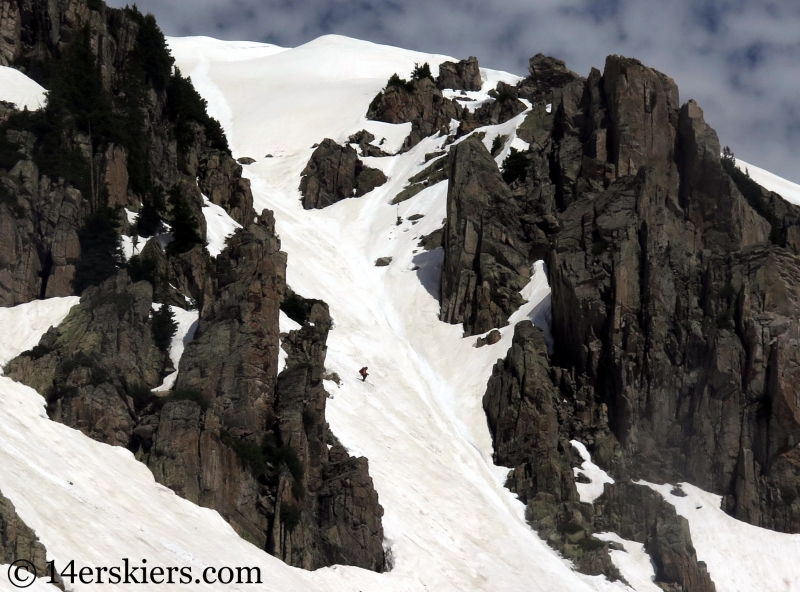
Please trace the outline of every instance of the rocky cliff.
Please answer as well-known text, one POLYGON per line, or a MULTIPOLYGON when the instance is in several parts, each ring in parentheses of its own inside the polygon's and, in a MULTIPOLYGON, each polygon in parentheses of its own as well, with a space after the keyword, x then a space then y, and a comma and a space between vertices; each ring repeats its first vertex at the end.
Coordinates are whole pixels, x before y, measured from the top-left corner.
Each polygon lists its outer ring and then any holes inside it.
POLYGON ((384 568, 382 513, 364 458, 351 458, 328 429, 324 414, 327 397, 322 381, 327 335, 332 323, 324 303, 311 303, 305 326, 282 337, 288 356, 286 368, 278 375, 279 309, 287 294, 285 279, 286 257, 275 234, 273 214, 265 209, 256 222, 237 232, 214 264, 209 279, 213 287, 200 316, 194 339, 184 351, 175 388, 166 392, 151 392, 172 369, 166 352, 155 346, 151 314, 153 287, 148 281, 132 282, 123 270, 98 287, 90 287, 62 324, 50 330, 36 347, 11 361, 4 370, 9 376, 37 389, 47 398, 49 416, 106 443, 128 447, 151 468, 156 479, 190 501, 216 509, 242 536, 293 565, 311 570, 338 562, 380 571, 384 568))
MULTIPOLYGON (((325 419, 326 394, 322 382, 327 334, 332 324, 325 305, 317 302, 301 330, 280 337, 279 308, 291 294, 285 283, 286 261, 269 210, 254 216, 249 182, 241 177, 242 167, 232 159, 219 123, 209 117, 190 81, 172 69, 173 61, 153 17, 133 8, 111 9, 98 2, 61 0, 49 3, 5 2, 0 22, 0 62, 24 70, 50 90, 47 108, 30 114, 3 104, 0 136, 0 304, 9 306, 39 298, 79 293, 82 299, 61 325, 48 331, 37 346, 9 362, 4 372, 44 394, 49 416, 103 442, 126 447, 151 468, 156 479, 187 499, 218 511, 241 536, 293 565, 311 570, 337 563, 381 571, 385 568, 381 508, 364 458, 351 458, 330 432, 325 419), (199 319, 194 340, 186 346, 176 383, 169 391, 153 391, 174 369, 152 311, 154 302, 198 307, 199 319), (204 195, 242 225, 218 257, 211 257, 205 247, 204 195), (139 237, 140 254, 125 262, 119 246, 120 233, 139 237), (278 375, 280 338, 289 352, 287 367, 278 375)), ((339 156, 352 166, 353 188, 365 192, 386 180, 379 171, 362 166, 352 147, 337 147, 339 156)), ((335 193, 341 183, 326 186, 322 189, 335 193)))
POLYGON ((427 64, 416 67, 410 80, 402 79, 396 74, 391 77, 386 86, 373 100, 366 114, 367 118, 388 123, 412 123, 411 132, 404 141, 402 150, 407 150, 416 145, 423 138, 437 134, 451 136, 451 140, 468 133, 481 126, 498 124, 507 121, 525 110, 525 105, 520 101, 517 89, 503 82, 498 83, 496 88, 489 91, 489 100, 472 112, 457 100, 445 97, 442 90, 479 91, 483 87, 477 58, 471 57, 459 62, 443 62, 439 68, 439 75, 434 79, 431 75, 427 64))
POLYGON ((173 223, 174 205, 159 196, 176 185, 191 188, 184 192, 202 240, 205 236, 200 190, 241 224, 253 219, 252 198, 248 181, 241 178, 241 166, 231 158, 219 123, 207 116, 204 102, 179 71, 171 72, 172 60, 163 37, 151 15, 142 15, 136 8, 114 9, 87 0, 61 0, 49 3, 16 1, 4 3, 0 29, 0 63, 20 68, 50 90, 47 107, 37 112, 6 112, 0 125, 0 209, 3 231, 0 235, 0 303, 10 306, 42 297, 70 295, 111 276, 121 261, 105 253, 97 254, 91 240, 105 207, 110 208, 101 224, 111 233, 151 235, 155 230, 140 222, 135 229, 122 209, 173 223))
POLYGON ((590 443, 595 453, 594 460, 613 466, 621 453, 602 409, 593 417, 587 413, 586 396, 592 394, 590 389, 578 387, 562 369, 551 365, 542 331, 526 320, 516 325, 512 345, 506 357, 495 365, 483 401, 494 446, 494 463, 512 468, 506 484, 526 506, 526 518, 539 535, 587 574, 603 574, 612 579, 621 578, 609 557, 610 544, 593 537, 598 532, 613 532, 625 539, 643 543, 654 564, 657 584, 666 589, 687 592, 712 592, 716 589, 703 563, 698 560, 692 545, 688 524, 659 494, 642 485, 620 482, 605 486, 605 492, 591 504, 581 502, 576 486, 575 466, 580 464, 569 440, 582 440, 590 443))
MULTIPOLYGON (((534 414, 520 424, 508 421, 494 426, 496 452, 511 464, 552 456, 526 441, 525 430, 552 432, 553 413, 570 436, 588 445, 596 461, 620 479, 641 478, 660 482, 686 480, 724 496, 727 511, 756 525, 788 532, 799 531, 795 461, 798 414, 793 395, 797 379, 798 263, 794 238, 798 208, 758 187, 720 156, 720 143, 695 102, 679 103, 677 86, 666 76, 631 59, 610 55, 603 73, 594 70, 587 79, 577 77, 557 61, 539 56, 531 59, 530 76, 519 84, 519 93, 535 103, 518 133, 531 143, 522 172, 510 179, 508 160, 503 175, 510 186, 500 191, 497 170, 481 178, 495 178, 491 187, 477 186, 472 203, 486 204, 502 194, 506 213, 520 212, 521 231, 507 223, 506 243, 521 247, 521 259, 546 259, 552 293, 553 383, 573 411, 534 414), (551 101, 550 113, 536 105, 551 101), (517 444, 508 447, 508 428, 517 444)), ((463 323, 468 334, 503 325, 508 317, 487 315, 481 324, 468 315, 451 315, 452 302, 491 302, 484 295, 518 290, 519 276, 510 273, 485 275, 482 282, 463 280, 471 265, 496 258, 497 246, 479 241, 480 233, 454 232, 452 228, 477 228, 475 210, 462 207, 465 193, 456 175, 450 174, 441 299, 443 320, 463 323)), ((492 168, 492 162, 478 149, 469 159, 461 149, 451 151, 451 166, 492 168)), ((491 381, 487 392, 490 427, 501 417, 491 381)), ((554 477, 544 481, 550 489, 560 482, 554 477)))

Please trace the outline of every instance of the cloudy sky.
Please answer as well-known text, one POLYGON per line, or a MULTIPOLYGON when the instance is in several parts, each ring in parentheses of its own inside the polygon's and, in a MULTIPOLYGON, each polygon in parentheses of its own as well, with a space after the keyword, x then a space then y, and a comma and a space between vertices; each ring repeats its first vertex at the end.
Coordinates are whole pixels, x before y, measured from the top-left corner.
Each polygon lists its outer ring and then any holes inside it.
MULTIPOLYGON (((730 145, 738 157, 800 183, 800 0, 330 0, 138 0, 140 10, 153 12, 167 35, 205 35, 226 39, 263 41, 292 48, 321 35, 335 33, 401 47, 456 57, 477 56, 481 65, 525 75, 529 56, 541 52, 563 58, 571 69, 585 76, 593 65, 601 69, 606 55, 614 53, 634 57, 674 78, 680 87, 682 102, 694 97, 704 109, 707 119, 717 130, 722 143, 730 145)), ((114 0, 108 4, 120 6, 126 3, 114 0)))

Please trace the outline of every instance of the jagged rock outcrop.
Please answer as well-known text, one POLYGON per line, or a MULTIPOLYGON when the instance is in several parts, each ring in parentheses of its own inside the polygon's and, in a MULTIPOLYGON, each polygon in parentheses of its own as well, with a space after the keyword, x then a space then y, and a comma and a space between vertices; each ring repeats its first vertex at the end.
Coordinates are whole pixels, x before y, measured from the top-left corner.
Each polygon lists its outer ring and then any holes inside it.
POLYGON ((365 157, 384 157, 390 155, 372 143, 375 139, 374 135, 368 131, 363 129, 348 138, 348 144, 357 144, 360 152, 360 156, 365 157))
POLYGON ((505 359, 497 362, 489 381, 483 403, 493 441, 495 464, 512 468, 506 484, 527 507, 526 518, 543 539, 570 559, 585 573, 618 576, 608 554, 608 545, 591 538, 593 514, 591 506, 581 503, 575 485, 572 467, 579 463, 573 458, 568 421, 564 420, 572 413, 561 401, 563 396, 552 380, 543 332, 525 320, 516 326, 512 345, 505 359))
MULTIPOLYGON (((104 204, 136 212, 153 192, 180 184, 194 188, 198 194, 195 216, 204 237, 204 222, 197 184, 211 201, 223 207, 240 223, 250 222, 254 215, 249 181, 241 178, 241 167, 231 158, 219 124, 207 116, 204 104, 186 79, 171 71, 172 60, 154 20, 134 8, 113 9, 84 0, 63 0, 47 3, 6 3, 0 14, 0 62, 20 68, 48 87, 54 84, 53 106, 43 121, 40 114, 4 111, 0 132, 0 205, 4 227, 0 242, 0 304, 13 305, 44 297, 74 294, 76 265, 85 256, 77 233, 89 216, 104 204), (86 93, 82 103, 63 90, 76 79, 68 71, 93 72, 79 83, 78 93, 86 93), (102 116, 67 111, 82 108, 93 104, 102 116)), ((119 230, 130 234, 132 230, 126 216, 119 218, 119 230)))
MULTIPOLYGON (((796 440, 800 421, 793 395, 797 382, 798 264, 795 241, 798 208, 755 186, 720 158, 720 143, 693 100, 681 106, 674 81, 634 60, 610 55, 604 73, 594 70, 587 79, 579 78, 558 61, 538 56, 531 60, 531 76, 519 84, 519 92, 535 105, 519 132, 531 144, 524 176, 511 181, 507 212, 524 212, 530 259, 545 258, 551 287, 554 381, 567 401, 578 400, 568 420, 570 435, 588 445, 596 462, 622 480, 686 481, 724 496, 727 511, 756 525, 794 533, 800 529, 796 440), (536 102, 551 104, 550 112, 536 102)), ((442 302, 449 307, 455 293, 452 270, 446 263, 442 278, 442 302)), ((460 257, 462 239, 452 241, 449 218, 443 247, 460 257)), ((505 275, 484 279, 488 293, 509 286, 505 275)), ((459 212, 458 192, 448 196, 448 212, 459 212)), ((464 227, 473 217, 467 210, 454 219, 464 227)), ((488 318, 498 327, 503 317, 488 318)))
POLYGON ((200 244, 183 253, 167 257, 157 237, 150 237, 142 248, 139 256, 145 267, 151 269, 154 288, 154 301, 173 305, 183 308, 188 308, 187 298, 193 301, 195 307, 202 312, 212 299, 213 291, 213 275, 214 265, 208 252, 200 244))
POLYGON ((367 112, 368 119, 395 124, 411 122, 412 126, 410 134, 404 141, 402 149, 407 150, 419 143, 421 139, 438 133, 449 135, 452 120, 459 120, 462 110, 455 101, 445 98, 431 78, 421 78, 423 79, 410 81, 405 84, 390 84, 374 98, 367 112))
MULTIPOLYGON (((671 89, 642 105, 637 93, 635 103, 659 117, 625 116, 634 99, 611 111, 610 123, 623 126, 625 132, 611 132, 610 157, 619 177, 589 202, 576 190, 575 199, 559 216, 561 228, 548 259, 553 297, 553 331, 560 336, 556 343, 557 359, 589 380, 607 403, 614 431, 639 474, 653 479, 686 479, 708 490, 731 494, 738 458, 772 430, 751 414, 748 408, 772 399, 767 376, 783 368, 763 362, 748 368, 747 355, 755 355, 761 342, 747 341, 743 328, 768 311, 736 309, 739 286, 731 283, 739 265, 754 256, 753 248, 769 246, 770 226, 747 203, 720 164, 717 136, 703 121, 698 107, 690 102, 677 113, 671 89), (659 138, 670 137, 670 125, 681 155, 675 166, 673 147, 659 138), (726 273, 716 275, 720 265, 726 273)), ((775 259, 783 290, 793 292, 794 263, 789 255, 775 259)), ((760 449, 758 464, 765 469, 776 459, 777 450, 760 449)), ((789 352, 780 342, 793 343, 794 336, 785 330, 776 330, 776 348, 789 352)), ((625 79, 628 86, 643 75, 640 65, 632 64, 625 79)), ((603 85, 611 103, 623 94, 605 81, 603 85)), ((787 302, 779 316, 794 319, 799 311, 787 302)), ((648 73, 652 86, 662 78, 648 73)), ((792 412, 781 417, 795 425, 792 412)), ((754 299, 764 301, 764 286, 754 299)), ((786 527, 791 520, 786 515, 779 522, 786 527)))
POLYGON ((406 186, 389 202, 394 205, 410 199, 426 188, 434 185, 448 178, 447 158, 436 158, 431 164, 422 171, 410 177, 406 186))
POLYGON ((137 388, 153 388, 158 385, 168 362, 166 355, 155 346, 149 321, 152 301, 152 286, 147 282, 132 283, 124 270, 98 287, 88 288, 82 296, 80 304, 72 309, 64 321, 47 332, 36 347, 12 360, 4 369, 7 375, 34 388, 46 398, 50 418, 80 430, 92 438, 109 444, 128 446, 137 416, 133 396, 137 388))
POLYGON ((336 563, 359 566, 376 571, 383 571, 385 565, 381 519, 383 511, 368 473, 368 459, 350 457, 328 428, 325 418, 326 393, 322 382, 326 349, 325 340, 332 323, 325 304, 316 303, 311 306, 308 322, 300 329, 289 333, 282 341, 287 354, 286 368, 279 374, 276 395, 277 430, 283 443, 296 452, 304 468, 300 487, 288 482, 299 477, 285 472, 278 486, 278 501, 269 544, 271 552, 293 565, 311 569, 336 563), (293 519, 292 509, 299 509, 299 520, 293 519))
POLYGON ((526 107, 524 103, 519 100, 519 93, 515 87, 500 81, 495 89, 491 90, 489 94, 494 100, 481 105, 473 112, 466 110, 463 115, 458 131, 458 136, 465 135, 480 127, 490 125, 497 125, 505 122, 525 111, 526 107))
POLYGON ((649 555, 656 574, 655 583, 663 589, 678 592, 715 592, 716 588, 707 571, 705 563, 698 560, 692 541, 688 521, 677 513, 674 507, 659 494, 644 485, 615 483, 606 486, 603 495, 594 503, 596 515, 594 526, 597 531, 611 531, 625 539, 641 543, 649 555))
POLYGON ((480 334, 506 324, 509 315, 524 302, 519 292, 530 279, 528 246, 519 209, 493 158, 480 139, 472 136, 451 148, 448 164, 447 220, 443 236, 445 255, 441 278, 440 319, 450 323, 463 323, 466 335, 480 334))
POLYGON ((265 209, 257 222, 234 234, 229 240, 225 253, 217 262, 213 302, 201 316, 194 340, 185 349, 176 388, 196 389, 209 400, 211 408, 230 432, 239 438, 262 430, 267 423, 277 376, 278 340, 278 315, 285 288, 286 254, 280 251, 280 241, 275 235, 273 214, 265 209))
POLYGON ((330 139, 325 139, 315 150, 302 173, 300 189, 303 198, 302 202, 304 209, 320 209, 347 198, 362 196, 387 181, 386 176, 379 170, 364 166, 353 147, 348 145, 340 146, 330 139))
POLYGON ((250 223, 255 215, 249 179, 242 178, 242 166, 224 151, 214 149, 204 151, 198 169, 198 184, 204 195, 213 203, 222 207, 235 221, 244 226, 250 223))
POLYGON ((495 464, 511 467, 507 485, 526 505, 526 518, 539 535, 585 573, 620 577, 608 554, 609 545, 592 536, 597 532, 613 532, 624 538, 644 544, 654 563, 657 583, 668 589, 684 592, 713 592, 715 588, 703 563, 699 562, 693 547, 687 521, 657 493, 645 486, 628 483, 607 484, 603 493, 592 505, 580 502, 572 467, 579 463, 569 441, 579 434, 585 439, 589 434, 599 455, 612 456, 619 453, 615 438, 610 434, 605 416, 594 422, 586 412, 585 389, 575 390, 561 369, 550 365, 543 332, 525 320, 516 326, 512 345, 506 357, 495 365, 483 402, 493 440, 495 464))
POLYGON ((539 104, 552 103, 555 98, 559 96, 559 91, 570 83, 579 79, 579 75, 569 70, 566 66, 565 62, 559 59, 539 53, 529 59, 529 76, 520 82, 518 86, 519 96, 528 100, 534 105, 539 104))
POLYGON ((480 70, 478 61, 476 57, 471 56, 467 59, 456 62, 445 61, 439 65, 439 75, 436 80, 436 87, 442 90, 447 89, 469 91, 480 91, 482 86, 480 70))
MULTIPOLYGON (((222 128, 206 114, 205 103, 176 68, 153 18, 130 8, 118 10, 80 0, 58 0, 47 4, 29 3, 0 13, 1 56, 37 76, 44 60, 52 60, 57 83, 51 96, 55 111, 46 111, 46 127, 36 117, 3 104, 0 134, 0 196, 4 249, 14 257, 0 268, 0 298, 15 304, 39 297, 73 293, 71 270, 93 246, 104 245, 95 255, 112 259, 104 282, 83 289, 81 302, 58 328, 51 329, 36 347, 9 362, 5 372, 45 394, 51 417, 104 442, 127 447, 152 470, 157 480, 188 500, 218 510, 244 538, 294 564, 311 570, 338 562, 376 570, 384 569, 382 514, 365 459, 350 458, 329 432, 324 416, 326 397, 322 384, 326 336, 331 324, 325 305, 313 305, 310 324, 284 340, 294 348, 278 385, 279 309, 288 293, 285 283, 286 255, 281 252, 271 212, 265 210, 255 221, 249 182, 241 178, 242 167, 231 158, 222 128), (164 392, 152 392, 173 369, 150 316, 154 295, 158 301, 184 307, 192 300, 201 314, 194 340, 185 349, 174 389, 164 392), (148 217, 141 233, 151 237, 138 256, 127 264, 134 283, 116 257, 115 205, 148 217), (242 224, 219 256, 212 259, 203 245, 206 233, 201 192, 242 224), (57 93, 74 80, 57 78, 62 69, 85 74, 89 81, 73 91, 93 93, 85 103, 108 115, 95 121, 57 93), (101 241, 80 229, 91 218, 101 241), (172 242, 167 243, 163 221, 171 225, 172 242), (52 183, 43 168, 55 173, 52 183)), ((355 157, 351 174, 354 192, 362 195, 387 179, 379 171, 365 167, 355 157)), ((127 217, 119 222, 124 232, 137 231, 127 217)))
POLYGON ((262 488, 223 437, 243 439, 256 445, 275 420, 274 395, 277 372, 279 306, 284 294, 286 257, 274 232, 274 218, 266 209, 256 222, 235 233, 218 261, 213 298, 203 309, 193 341, 185 347, 175 391, 193 394, 186 400, 167 401, 158 419, 141 438, 139 449, 158 480, 195 503, 216 509, 245 537, 263 547, 267 541, 268 518, 260 508, 262 488))
MULTIPOLYGON (((49 573, 47 563, 47 552, 45 547, 39 540, 34 531, 21 520, 12 502, 0 493, 0 565, 9 566, 18 561, 26 561, 31 563, 39 577, 43 577, 49 573)), ((57 586, 63 590, 63 586, 57 573, 55 579, 59 582, 57 586)))
POLYGON ((286 295, 285 277, 286 257, 275 234, 272 214, 265 210, 257 222, 234 234, 216 264, 214 295, 202 310, 195 338, 185 349, 174 393, 158 416, 140 424, 137 444, 139 457, 150 466, 157 479, 186 498, 219 511, 242 536, 293 565, 311 570, 338 562, 381 571, 383 564, 381 509, 367 471, 366 460, 344 457, 332 462, 328 456, 325 415, 326 394, 322 385, 327 334, 331 324, 325 305, 313 304, 305 327, 282 338, 288 353, 286 367, 278 377, 278 310, 286 295))

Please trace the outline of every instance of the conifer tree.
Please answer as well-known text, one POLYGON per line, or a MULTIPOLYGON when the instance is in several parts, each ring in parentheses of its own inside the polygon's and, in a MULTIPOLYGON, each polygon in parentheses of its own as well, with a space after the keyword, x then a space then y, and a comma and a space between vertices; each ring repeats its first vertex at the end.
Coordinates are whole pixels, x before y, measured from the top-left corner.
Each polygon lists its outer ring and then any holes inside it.
POLYGON ((169 204, 171 208, 171 228, 174 240, 167 246, 166 251, 168 255, 179 254, 188 251, 198 244, 204 244, 199 232, 198 223, 191 210, 180 186, 176 185, 169 190, 169 204))
POLYGON ((155 344, 161 351, 167 351, 176 332, 178 324, 174 319, 174 314, 168 305, 162 304, 160 308, 152 312, 152 319, 151 328, 155 344))

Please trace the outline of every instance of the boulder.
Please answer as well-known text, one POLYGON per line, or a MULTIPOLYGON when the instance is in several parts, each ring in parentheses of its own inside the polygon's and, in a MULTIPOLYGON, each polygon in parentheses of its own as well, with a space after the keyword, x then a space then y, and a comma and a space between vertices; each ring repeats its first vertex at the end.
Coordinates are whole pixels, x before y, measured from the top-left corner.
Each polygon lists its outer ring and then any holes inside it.
POLYGON ((447 61, 440 64, 439 69, 439 75, 436 80, 436 86, 440 89, 448 89, 468 91, 481 91, 482 83, 478 61, 476 57, 471 56, 466 60, 461 60, 458 62, 453 62, 447 61))
POLYGON ((320 209, 347 198, 361 196, 386 182, 386 176, 379 170, 364 166, 351 146, 340 146, 330 139, 325 139, 315 150, 302 173, 300 188, 303 207, 307 209, 320 209))
POLYGON ((459 120, 462 110, 455 101, 445 98, 432 80, 427 77, 417 81, 411 81, 408 87, 403 85, 389 85, 375 97, 369 107, 367 114, 368 119, 395 124, 411 122, 412 126, 411 132, 402 145, 404 151, 416 145, 423 138, 439 133, 446 136, 450 133, 451 120, 459 120))

